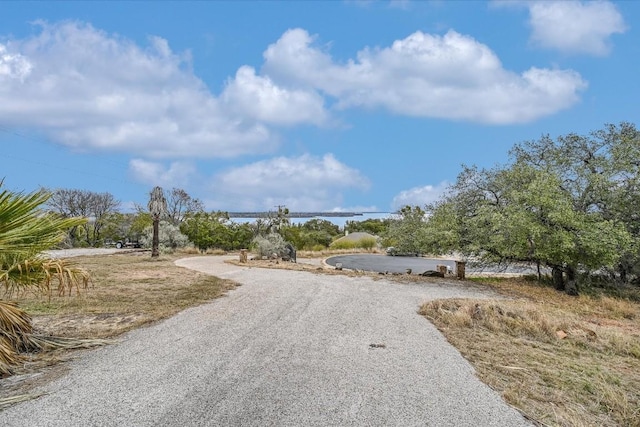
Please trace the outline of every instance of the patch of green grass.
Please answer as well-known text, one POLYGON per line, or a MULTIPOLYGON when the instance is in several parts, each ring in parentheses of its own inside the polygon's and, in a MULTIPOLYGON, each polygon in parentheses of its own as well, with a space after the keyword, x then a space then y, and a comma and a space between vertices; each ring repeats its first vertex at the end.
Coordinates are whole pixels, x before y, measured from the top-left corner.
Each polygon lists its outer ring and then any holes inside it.
POLYGON ((358 240, 341 240, 331 243, 330 248, 335 250, 346 249, 364 249, 369 250, 374 248, 377 246, 377 242, 375 238, 369 238, 365 237, 358 240))

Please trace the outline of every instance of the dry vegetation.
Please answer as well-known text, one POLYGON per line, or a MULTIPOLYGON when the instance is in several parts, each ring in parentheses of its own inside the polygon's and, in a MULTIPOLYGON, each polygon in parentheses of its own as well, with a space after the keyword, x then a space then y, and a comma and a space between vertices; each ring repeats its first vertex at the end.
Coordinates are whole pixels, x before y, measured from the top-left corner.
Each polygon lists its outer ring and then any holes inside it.
POLYGON ((500 281, 487 279, 495 289, 516 298, 497 300, 443 300, 430 302, 422 306, 420 313, 432 321, 475 367, 481 379, 502 394, 506 401, 518 408, 531 419, 543 425, 582 426, 640 426, 640 304, 627 300, 601 296, 572 297, 524 280, 511 279, 500 281))
MULTIPOLYGON (((114 338, 126 331, 170 316, 188 307, 200 304, 222 295, 234 287, 234 283, 175 266, 173 261, 182 256, 164 256, 152 260, 148 252, 135 252, 122 254, 73 258, 73 263, 87 270, 91 276, 89 287, 78 296, 60 297, 54 291, 51 297, 28 294, 12 295, 11 299, 15 301, 33 317, 34 330, 39 334, 78 338, 114 338)), ((30 381, 20 382, 20 378, 30 378, 48 366, 70 357, 69 351, 53 351, 28 355, 24 364, 16 369, 16 377, 0 382, 0 395, 4 397, 23 392, 32 385, 30 381)))
MULTIPOLYGON (((483 279, 468 283, 472 286, 487 286, 509 298, 490 300, 466 300, 458 299, 434 301, 421 306, 420 313, 433 322, 475 367, 481 379, 503 395, 505 400, 540 425, 585 426, 640 426, 640 304, 626 299, 598 296, 572 297, 522 279, 483 279)), ((147 253, 76 258, 76 262, 92 274, 91 286, 78 297, 48 299, 24 294, 19 299, 20 305, 33 315, 36 328, 45 333, 73 337, 112 338, 125 331, 169 316, 183 309, 222 295, 234 287, 233 283, 177 267, 172 262, 179 256, 165 256, 153 261, 147 253)), ((248 267, 279 268, 328 274, 367 275, 376 278, 377 274, 322 268, 320 264, 301 259, 299 264, 266 260, 248 262, 248 267)), ((64 352, 34 355, 21 371, 28 374, 67 356, 64 352)), ((443 280, 404 275, 382 277, 396 281, 439 281, 443 280)), ((32 385, 27 382, 16 386, 0 385, 0 393, 23 391, 32 385)), ((306 253, 298 253, 300 258, 313 256, 306 253)))

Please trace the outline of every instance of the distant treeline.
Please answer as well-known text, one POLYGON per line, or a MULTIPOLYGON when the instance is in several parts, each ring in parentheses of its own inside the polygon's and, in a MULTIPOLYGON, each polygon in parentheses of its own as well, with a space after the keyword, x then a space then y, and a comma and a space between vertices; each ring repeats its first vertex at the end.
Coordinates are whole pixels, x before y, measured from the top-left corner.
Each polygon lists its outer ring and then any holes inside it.
MULTIPOLYGON (((342 217, 363 216, 363 213, 349 212, 290 212, 286 215, 290 218, 303 218, 326 217, 342 217)), ((274 213, 270 212, 229 212, 228 214, 230 218, 267 218, 274 213)))

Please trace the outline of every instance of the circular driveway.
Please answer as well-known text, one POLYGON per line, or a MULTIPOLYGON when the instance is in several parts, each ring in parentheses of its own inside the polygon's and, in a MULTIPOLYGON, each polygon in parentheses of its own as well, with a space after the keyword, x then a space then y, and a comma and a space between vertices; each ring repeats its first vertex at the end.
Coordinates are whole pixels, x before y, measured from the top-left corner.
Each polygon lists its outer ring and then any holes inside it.
POLYGON ((401 273, 405 273, 407 269, 411 269, 413 273, 419 274, 428 270, 436 270, 436 265, 446 265, 455 271, 455 260, 431 259, 419 257, 390 256, 386 255, 364 254, 355 254, 353 255, 344 255, 331 257, 326 260, 327 264, 335 267, 337 263, 341 263, 343 268, 378 272, 401 273))
MULTIPOLYGON (((350 254, 327 258, 326 263, 335 267, 337 263, 341 263, 343 268, 355 270, 373 271, 374 272, 405 273, 407 269, 411 269, 413 274, 420 274, 428 270, 437 270, 436 265, 447 265, 455 274, 455 260, 445 259, 433 259, 418 257, 393 256, 374 254, 350 254)), ((466 273, 480 274, 484 273, 493 274, 513 274, 517 275, 528 274, 536 274, 536 269, 532 266, 523 264, 519 264, 501 266, 497 265, 486 265, 482 267, 474 266, 467 262, 466 273)), ((545 269, 542 273, 548 273, 545 269)))

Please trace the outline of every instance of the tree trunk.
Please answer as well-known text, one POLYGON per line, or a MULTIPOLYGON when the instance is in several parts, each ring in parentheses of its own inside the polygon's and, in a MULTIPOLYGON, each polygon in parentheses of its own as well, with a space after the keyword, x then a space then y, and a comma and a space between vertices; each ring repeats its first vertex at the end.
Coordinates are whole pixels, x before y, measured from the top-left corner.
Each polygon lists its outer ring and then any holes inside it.
POLYGON ((626 267, 625 269, 624 266, 620 265, 619 269, 619 273, 621 282, 625 284, 628 283, 628 279, 626 267))
POLYGON ((572 266, 567 266, 567 281, 565 290, 567 294, 574 296, 579 296, 579 291, 576 268, 572 266))
POLYGON ((159 257, 159 218, 154 218, 153 221, 153 229, 152 248, 152 252, 151 256, 154 257, 159 257))
POLYGON ((565 284, 562 270, 556 267, 552 267, 552 281, 555 289, 559 291, 564 291, 565 289, 565 284))

